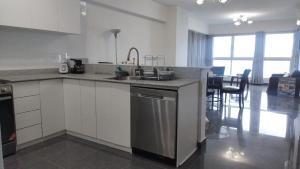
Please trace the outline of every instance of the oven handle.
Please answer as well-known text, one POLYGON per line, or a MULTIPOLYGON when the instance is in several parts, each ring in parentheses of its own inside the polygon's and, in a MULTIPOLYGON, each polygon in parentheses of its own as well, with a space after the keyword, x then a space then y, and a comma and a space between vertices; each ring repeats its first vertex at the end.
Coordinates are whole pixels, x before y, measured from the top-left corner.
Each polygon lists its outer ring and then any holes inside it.
POLYGON ((12 96, 7 96, 5 97, 0 97, 0 101, 2 101, 11 100, 12 98, 12 96))

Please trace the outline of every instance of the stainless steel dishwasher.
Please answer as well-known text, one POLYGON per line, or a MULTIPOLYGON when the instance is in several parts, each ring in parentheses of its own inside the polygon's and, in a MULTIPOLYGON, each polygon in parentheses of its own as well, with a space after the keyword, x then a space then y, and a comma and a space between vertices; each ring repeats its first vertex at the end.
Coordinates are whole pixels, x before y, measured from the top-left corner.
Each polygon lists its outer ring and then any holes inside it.
POLYGON ((177 109, 177 91, 161 90, 154 89, 135 87, 131 87, 131 138, 132 146, 133 150, 140 150, 158 155, 172 159, 175 159, 176 151, 176 143, 177 109))

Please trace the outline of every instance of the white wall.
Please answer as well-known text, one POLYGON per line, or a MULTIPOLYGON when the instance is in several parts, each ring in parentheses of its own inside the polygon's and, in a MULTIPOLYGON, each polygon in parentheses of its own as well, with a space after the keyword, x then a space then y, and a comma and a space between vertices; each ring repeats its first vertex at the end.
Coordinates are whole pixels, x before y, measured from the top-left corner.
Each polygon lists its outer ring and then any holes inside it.
POLYGON ((236 26, 232 24, 228 24, 212 25, 209 26, 209 33, 214 35, 223 34, 235 34, 250 33, 254 33, 259 31, 270 32, 292 31, 293 31, 297 29, 296 22, 295 20, 277 20, 275 21, 257 21, 255 22, 251 25, 246 24, 238 26, 236 26))
POLYGON ((89 2, 95 2, 107 7, 113 8, 121 11, 140 16, 164 22, 168 21, 167 20, 167 7, 163 5, 152 0, 86 0, 89 2))
MULTIPOLYGON (((100 61, 109 61, 113 62, 115 59, 114 37, 110 30, 116 28, 123 30, 122 31, 119 36, 118 43, 118 47, 119 61, 125 61, 127 57, 128 52, 131 47, 137 47, 140 51, 140 57, 144 57, 146 55, 166 55, 165 48, 166 41, 165 40, 166 27, 165 23, 160 22, 140 17, 111 9, 98 4, 91 3, 93 4, 88 3, 87 9, 88 13, 85 20, 86 30, 86 48, 87 56, 92 63, 96 63, 100 61)), ((84 33, 81 35, 84 36, 84 33)))
POLYGON ((177 7, 177 23, 176 32, 177 37, 176 42, 176 66, 182 67, 186 67, 187 65, 188 44, 188 13, 184 10, 181 8, 177 7))
POLYGON ((205 34, 209 34, 209 25, 201 21, 196 18, 192 17, 189 17, 189 25, 188 23, 189 30, 191 30, 205 34))

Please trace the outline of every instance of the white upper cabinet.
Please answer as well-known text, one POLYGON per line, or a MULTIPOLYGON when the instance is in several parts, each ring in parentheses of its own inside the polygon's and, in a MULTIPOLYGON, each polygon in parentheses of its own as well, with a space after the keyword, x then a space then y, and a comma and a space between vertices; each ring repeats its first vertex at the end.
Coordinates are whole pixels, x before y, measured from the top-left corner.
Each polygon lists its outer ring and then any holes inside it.
POLYGON ((66 130, 65 129, 65 120, 64 105, 63 84, 62 80, 60 79, 56 79, 52 80, 48 80, 42 81, 40 83, 40 92, 41 104, 42 122, 43 136, 48 136, 55 133, 66 130))
POLYGON ((30 14, 30 5, 27 3, 32 1, 30 0, 0 0, 0 25, 16 27, 25 28, 29 28, 31 27, 30 23, 31 19, 30 14))
POLYGON ((59 0, 59 31, 62 32, 77 34, 80 34, 80 1, 78 0, 59 0))
POLYGON ((34 29, 37 30, 41 30, 59 32, 75 34, 80 34, 80 0, 0 0, 0 25, 13 27, 34 29))
MULTIPOLYGON (((32 1, 31 8, 32 8, 30 12, 31 12, 31 27, 34 29, 44 30, 53 31, 57 31, 59 26, 58 27, 59 22, 58 15, 58 0, 30 0, 31 3, 32 1)), ((61 0, 63 1, 65 0, 61 0)))

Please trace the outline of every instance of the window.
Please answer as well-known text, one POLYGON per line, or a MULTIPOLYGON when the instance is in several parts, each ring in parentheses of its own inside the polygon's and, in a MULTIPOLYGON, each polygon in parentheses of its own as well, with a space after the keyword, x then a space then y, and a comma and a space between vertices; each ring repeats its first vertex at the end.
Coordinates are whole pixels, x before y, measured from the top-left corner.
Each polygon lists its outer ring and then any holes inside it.
POLYGON ((214 66, 225 66, 225 75, 231 75, 242 74, 245 69, 252 69, 252 65, 255 49, 255 35, 239 35, 237 36, 230 36, 214 37, 213 40, 213 50, 214 66))
POLYGON ((214 58, 221 57, 231 57, 231 42, 232 40, 230 36, 227 36, 223 37, 215 37, 213 40, 213 56, 214 58))
POLYGON ((250 35, 246 36, 235 36, 234 39, 234 57, 247 57, 252 58, 254 57, 255 47, 255 36, 253 35, 250 35))
POLYGON ((266 35, 265 46, 265 58, 289 58, 292 56, 293 44, 294 38, 292 33, 287 33, 289 34, 268 34, 266 35))
POLYGON ((294 37, 293 33, 284 33, 282 34, 267 34, 265 40, 265 50, 264 55, 265 53, 264 60, 264 78, 270 78, 272 74, 289 72, 290 65, 290 61, 292 56, 293 47, 294 37))

